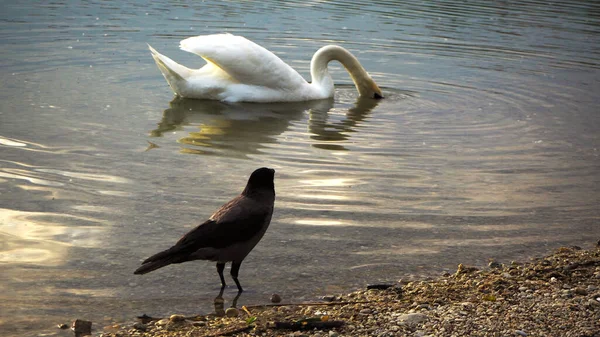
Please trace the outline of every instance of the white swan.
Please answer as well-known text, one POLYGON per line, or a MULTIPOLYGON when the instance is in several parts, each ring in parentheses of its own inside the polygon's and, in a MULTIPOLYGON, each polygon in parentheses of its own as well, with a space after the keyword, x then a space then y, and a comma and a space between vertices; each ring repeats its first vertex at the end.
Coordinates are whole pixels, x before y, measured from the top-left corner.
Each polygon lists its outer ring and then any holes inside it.
POLYGON ((328 98, 334 96, 334 83, 327 69, 328 63, 333 60, 339 61, 349 73, 360 95, 373 98, 383 98, 381 90, 352 54, 341 46, 329 45, 321 48, 314 55, 311 62, 312 83, 308 83, 301 75, 275 55, 266 49, 243 37, 229 34, 215 34, 187 38, 180 42, 180 49, 200 55, 208 64, 199 69, 191 69, 181 65, 159 53, 149 45, 154 60, 175 94, 182 97, 230 102, 283 102, 304 101, 328 98))

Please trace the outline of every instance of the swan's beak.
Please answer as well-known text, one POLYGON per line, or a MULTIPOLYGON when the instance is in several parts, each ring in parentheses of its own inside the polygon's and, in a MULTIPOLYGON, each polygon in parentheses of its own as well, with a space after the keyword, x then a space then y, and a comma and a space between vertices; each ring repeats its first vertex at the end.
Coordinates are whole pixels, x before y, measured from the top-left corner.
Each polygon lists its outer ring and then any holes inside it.
POLYGON ((384 98, 384 97, 380 88, 374 83, 373 84, 373 94, 372 98, 376 99, 380 99, 384 98))

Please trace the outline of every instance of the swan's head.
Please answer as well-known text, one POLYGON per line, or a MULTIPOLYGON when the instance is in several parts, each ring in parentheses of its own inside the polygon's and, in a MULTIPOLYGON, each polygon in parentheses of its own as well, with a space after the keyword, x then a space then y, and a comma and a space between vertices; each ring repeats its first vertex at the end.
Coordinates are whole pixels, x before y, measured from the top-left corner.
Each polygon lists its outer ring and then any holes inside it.
POLYGON ((384 98, 383 94, 381 90, 375 82, 368 75, 358 81, 355 81, 355 84, 359 92, 360 96, 372 98, 376 99, 380 99, 384 98))
POLYGON ((384 97, 380 88, 373 82, 374 87, 373 90, 373 94, 372 98, 376 99, 380 99, 384 98, 384 97))

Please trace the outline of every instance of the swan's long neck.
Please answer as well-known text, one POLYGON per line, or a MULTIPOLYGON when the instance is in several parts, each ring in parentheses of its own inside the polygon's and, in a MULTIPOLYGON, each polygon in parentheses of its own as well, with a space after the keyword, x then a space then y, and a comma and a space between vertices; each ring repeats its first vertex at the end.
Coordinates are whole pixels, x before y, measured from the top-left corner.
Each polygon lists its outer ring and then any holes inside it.
POLYGON ((382 93, 370 76, 358 61, 358 59, 347 50, 337 45, 328 45, 319 49, 314 55, 311 61, 311 69, 312 83, 322 88, 322 90, 330 90, 333 96, 333 81, 328 71, 327 66, 330 61, 335 60, 340 62, 349 73, 358 91, 361 96, 373 97, 373 92, 376 91, 382 93))

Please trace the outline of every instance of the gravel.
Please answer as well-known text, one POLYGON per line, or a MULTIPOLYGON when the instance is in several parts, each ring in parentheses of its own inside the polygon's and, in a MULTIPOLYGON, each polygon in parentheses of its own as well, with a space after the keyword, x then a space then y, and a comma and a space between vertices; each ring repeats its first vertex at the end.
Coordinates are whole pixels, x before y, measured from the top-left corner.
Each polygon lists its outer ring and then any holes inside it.
POLYGON ((318 336, 322 337, 347 336, 408 336, 412 337, 455 336, 535 336, 600 337, 600 249, 583 250, 577 247, 561 247, 549 256, 533 259, 527 263, 512 262, 506 265, 495 262, 485 270, 459 265, 457 271, 434 280, 418 281, 332 296, 325 302, 294 304, 268 304, 240 309, 237 317, 198 316, 173 319, 148 319, 142 322, 112 325, 105 328, 101 336, 108 337, 142 336, 146 337, 205 336, 318 336), (275 329, 274 322, 289 322, 300 331, 275 329))

